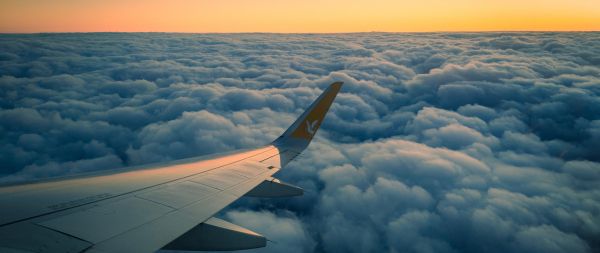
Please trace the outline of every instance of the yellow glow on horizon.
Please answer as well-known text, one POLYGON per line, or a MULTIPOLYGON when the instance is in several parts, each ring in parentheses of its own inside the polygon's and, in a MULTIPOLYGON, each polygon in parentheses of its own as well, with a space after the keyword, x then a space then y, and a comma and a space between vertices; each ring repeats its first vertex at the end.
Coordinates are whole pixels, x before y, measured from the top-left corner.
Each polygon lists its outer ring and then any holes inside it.
POLYGON ((311 0, 297 1, 255 0, 251 1, 237 0, 208 1, 198 0, 108 0, 100 1, 56 0, 52 1, 36 0, 0 0, 0 32, 8 33, 51 32, 280 32, 285 33, 308 32, 365 32, 374 31, 397 32, 463 31, 600 31, 600 1, 596 0, 432 0, 407 1, 379 0, 360 1, 343 0, 311 0))

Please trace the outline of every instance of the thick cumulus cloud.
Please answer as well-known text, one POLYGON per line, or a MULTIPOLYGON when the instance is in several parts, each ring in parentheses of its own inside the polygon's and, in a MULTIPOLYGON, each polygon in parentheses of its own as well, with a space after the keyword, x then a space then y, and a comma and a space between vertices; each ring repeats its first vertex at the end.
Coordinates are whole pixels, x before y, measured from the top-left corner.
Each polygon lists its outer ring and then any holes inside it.
POLYGON ((219 216, 263 234, 275 243, 262 251, 337 252, 600 252, 600 33, 512 33, 289 35, 258 34, 214 35, 190 34, 109 34, 0 35, 0 174, 3 181, 47 177, 162 161, 261 145, 277 137, 331 81, 346 82, 319 134, 306 153, 278 176, 307 190, 303 197, 282 200, 242 199, 219 216))

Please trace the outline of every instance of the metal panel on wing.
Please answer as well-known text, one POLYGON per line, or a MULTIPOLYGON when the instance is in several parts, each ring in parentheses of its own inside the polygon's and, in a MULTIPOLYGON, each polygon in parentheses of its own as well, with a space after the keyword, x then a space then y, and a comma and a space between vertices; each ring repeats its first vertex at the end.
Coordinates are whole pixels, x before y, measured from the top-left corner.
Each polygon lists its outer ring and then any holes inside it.
POLYGON ((190 181, 183 181, 154 190, 142 193, 137 195, 138 197, 169 206, 177 209, 197 201, 208 196, 212 193, 219 191, 214 188, 190 181))
POLYGON ((253 177, 262 173, 263 173, 271 168, 263 163, 251 161, 245 161, 245 162, 238 164, 240 165, 232 166, 231 170, 232 170, 248 178, 253 177))
POLYGON ((198 183, 218 189, 223 190, 242 182, 243 181, 247 180, 247 178, 231 171, 225 171, 224 172, 222 168, 219 172, 219 170, 205 174, 195 177, 190 180, 191 181, 198 183))
POLYGON ((43 226, 56 230, 93 243, 97 243, 112 237, 155 219, 173 210, 172 208, 135 197, 132 197, 101 205, 38 223, 43 226))

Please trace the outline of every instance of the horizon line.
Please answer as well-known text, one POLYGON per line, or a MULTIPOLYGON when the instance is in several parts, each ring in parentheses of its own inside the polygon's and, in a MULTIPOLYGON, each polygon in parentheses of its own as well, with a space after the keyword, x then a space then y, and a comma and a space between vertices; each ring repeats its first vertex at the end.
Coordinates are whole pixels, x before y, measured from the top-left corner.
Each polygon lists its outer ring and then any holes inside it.
POLYGON ((600 32, 600 28, 599 30, 482 30, 472 31, 468 30, 430 31, 368 31, 346 32, 187 32, 165 31, 61 31, 39 32, 0 32, 0 35, 24 35, 47 34, 79 34, 102 33, 146 33, 179 34, 283 34, 353 34, 382 33, 403 33, 407 34, 416 33, 567 33, 590 32, 600 32))

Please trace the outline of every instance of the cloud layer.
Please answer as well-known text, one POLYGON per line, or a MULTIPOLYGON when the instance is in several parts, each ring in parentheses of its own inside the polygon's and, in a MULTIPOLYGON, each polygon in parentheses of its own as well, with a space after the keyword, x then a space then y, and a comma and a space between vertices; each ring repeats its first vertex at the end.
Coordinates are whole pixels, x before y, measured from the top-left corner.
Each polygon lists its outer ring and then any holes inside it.
POLYGON ((2 181, 53 176, 168 160, 265 144, 277 137, 331 81, 346 82, 318 136, 306 153, 279 176, 308 190, 304 197, 282 200, 243 199, 222 215, 227 219, 262 233, 277 243, 259 252, 287 250, 297 252, 591 252, 600 250, 600 96, 600 33, 517 33, 292 35, 253 34, 219 35, 185 34, 49 34, 0 36, 0 158, 2 181))

